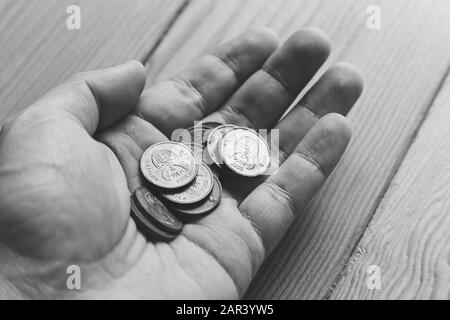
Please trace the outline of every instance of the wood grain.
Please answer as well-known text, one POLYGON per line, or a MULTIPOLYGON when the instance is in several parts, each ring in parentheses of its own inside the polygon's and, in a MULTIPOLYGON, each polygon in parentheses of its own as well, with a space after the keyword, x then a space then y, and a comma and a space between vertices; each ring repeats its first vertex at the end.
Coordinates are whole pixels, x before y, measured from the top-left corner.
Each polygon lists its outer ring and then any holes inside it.
POLYGON ((445 0, 430 1, 426 0, 372 1, 348 0, 336 1, 332 0, 306 1, 291 0, 250 1, 238 0, 222 1, 198 0, 193 2, 180 17, 161 45, 151 58, 148 67, 150 77, 156 81, 168 78, 191 61, 221 41, 229 38, 251 27, 264 25, 277 30, 283 39, 296 29, 307 25, 321 28, 330 34, 334 47, 330 61, 347 60, 358 66, 364 75, 366 87, 363 97, 351 113, 350 118, 354 128, 354 139, 343 160, 306 212, 302 213, 276 251, 266 262, 248 293, 248 298, 312 299, 329 297, 367 225, 411 144, 415 134, 425 115, 450 63, 450 3, 445 0), (382 9, 382 31, 371 31, 366 28, 366 6, 376 4, 382 9))
POLYGON ((441 299, 446 300, 450 299, 450 125, 450 77, 448 77, 417 137, 410 149, 368 228, 351 258, 342 278, 332 295, 332 299, 441 299), (381 285, 380 290, 369 290, 365 282, 374 274, 366 271, 371 264, 380 267, 381 285))
POLYGON ((114 65, 132 59, 141 59, 150 51, 164 33, 179 9, 184 5, 183 0, 166 1, 162 0, 135 0, 131 2, 116 0, 84 0, 80 1, 58 0, 2 0, 0 4, 0 122, 25 107, 54 85, 62 81, 75 72, 114 65), (70 30, 66 28, 67 8, 71 3, 81 7, 81 30, 70 30))

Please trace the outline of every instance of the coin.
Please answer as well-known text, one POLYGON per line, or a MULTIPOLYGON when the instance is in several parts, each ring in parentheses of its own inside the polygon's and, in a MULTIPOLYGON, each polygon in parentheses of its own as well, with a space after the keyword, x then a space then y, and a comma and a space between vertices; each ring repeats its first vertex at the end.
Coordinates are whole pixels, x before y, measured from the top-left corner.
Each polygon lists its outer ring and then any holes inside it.
MULTIPOLYGON (((202 145, 194 143, 193 142, 190 146, 191 149, 194 153, 198 160, 208 165, 214 164, 214 162, 210 159, 207 148, 202 146, 202 145)), ((216 166, 211 166, 209 167, 213 174, 219 177, 220 175, 219 168, 216 166)))
POLYGON ((202 143, 203 129, 202 127, 189 127, 189 128, 182 130, 181 130, 175 134, 172 138, 173 141, 185 144, 185 145, 189 145, 192 143, 202 143))
POLYGON ((196 203, 206 198, 210 193, 213 187, 213 175, 211 171, 206 164, 200 162, 198 173, 193 183, 179 192, 161 192, 161 195, 168 200, 174 203, 181 204, 191 204, 196 203))
POLYGON ((198 171, 198 162, 194 154, 190 148, 180 143, 169 141, 155 144, 146 150, 142 156, 140 165, 142 173, 147 180, 154 185, 162 188, 173 189, 185 186, 192 182, 196 176, 198 171))
POLYGON ((207 162, 209 164, 215 164, 220 167, 223 162, 218 153, 217 147, 224 134, 229 130, 235 127, 234 125, 227 124, 225 125, 221 125, 213 129, 209 135, 207 141, 207 149, 209 158, 207 162))
POLYGON ((131 207, 130 214, 135 222, 138 229, 148 239, 157 241, 168 242, 176 238, 176 234, 169 233, 162 230, 153 225, 139 209, 135 204, 134 201, 131 201, 131 207))
POLYGON ((172 140, 178 142, 188 145, 193 144, 191 143, 201 144, 204 146, 206 146, 208 136, 212 130, 216 127, 221 125, 221 123, 214 122, 200 123, 200 122, 195 124, 195 125, 184 130, 179 130, 174 133, 172 140))
POLYGON ((206 162, 207 158, 206 157, 207 152, 206 148, 201 145, 202 144, 192 143, 189 147, 193 152, 197 159, 198 160, 204 162, 206 162))
POLYGON ((202 125, 207 129, 203 131, 202 138, 202 144, 205 148, 207 146, 208 142, 208 138, 212 131, 217 127, 223 125, 222 123, 214 122, 206 122, 202 125))
POLYGON ((220 182, 218 178, 214 175, 214 183, 212 191, 206 199, 202 201, 198 204, 189 206, 175 205, 171 208, 176 212, 183 215, 194 216, 203 215, 212 211, 218 206, 221 201, 222 195, 222 187, 220 182))
POLYGON ((166 232, 171 233, 177 234, 181 231, 183 227, 183 223, 176 218, 173 214, 169 212, 168 208, 145 187, 141 187, 134 192, 131 199, 134 204, 152 224, 166 232))
POLYGON ((231 130, 228 130, 223 136, 218 147, 219 151, 224 163, 229 169, 238 174, 243 176, 252 177, 258 176, 264 174, 270 166, 270 151, 264 139, 255 131, 248 128, 236 127, 231 130))

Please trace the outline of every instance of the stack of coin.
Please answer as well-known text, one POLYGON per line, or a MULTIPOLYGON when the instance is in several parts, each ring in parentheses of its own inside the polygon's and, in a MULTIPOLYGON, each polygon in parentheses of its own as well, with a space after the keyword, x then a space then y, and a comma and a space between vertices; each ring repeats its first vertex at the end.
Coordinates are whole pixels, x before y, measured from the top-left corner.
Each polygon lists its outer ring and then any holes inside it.
POLYGON ((209 165, 213 172, 220 172, 226 174, 235 174, 248 177, 255 177, 264 174, 269 168, 271 161, 269 148, 264 138, 254 130, 230 124, 222 124, 214 122, 207 122, 207 123, 196 125, 180 132, 171 139, 184 144, 190 147, 199 159, 209 165))
POLYGON ((141 187, 134 192, 131 198, 131 215, 136 223, 138 229, 145 234, 146 237, 159 241, 169 241, 174 239, 181 231, 183 227, 183 223, 168 210, 168 208, 145 187, 141 187))
POLYGON ((235 174, 247 177, 254 177, 262 175, 267 171, 270 166, 271 161, 269 148, 264 138, 254 130, 248 128, 231 125, 222 125, 213 129, 210 133, 207 140, 207 154, 217 168, 218 167, 224 174, 235 174))
POLYGON ((215 209, 221 200, 222 188, 219 180, 211 171, 208 166, 197 158, 191 148, 179 142, 168 141, 155 144, 146 150, 141 159, 140 167, 143 175, 149 184, 136 190, 131 197, 131 213, 139 229, 151 239, 162 241, 171 241, 181 230, 183 225, 182 221, 191 221, 215 209))
POLYGON ((142 174, 149 183, 148 188, 143 187, 135 191, 131 198, 132 215, 136 222, 139 229, 152 239, 163 241, 171 241, 181 230, 184 222, 188 222, 212 212, 220 203, 222 195, 222 187, 218 177, 222 174, 235 174, 247 177, 254 177, 264 174, 270 166, 270 151, 263 137, 253 130, 237 126, 210 122, 202 125, 196 125, 180 132, 172 137, 172 141, 157 143, 146 150, 142 156, 140 165, 142 174))

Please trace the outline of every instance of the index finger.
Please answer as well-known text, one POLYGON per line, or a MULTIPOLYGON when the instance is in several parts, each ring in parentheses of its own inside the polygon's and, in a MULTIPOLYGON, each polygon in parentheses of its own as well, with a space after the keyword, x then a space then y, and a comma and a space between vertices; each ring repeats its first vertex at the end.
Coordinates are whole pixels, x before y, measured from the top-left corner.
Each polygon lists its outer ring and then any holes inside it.
POLYGON ((270 29, 262 28, 255 30, 249 31, 228 42, 221 45, 210 54, 206 55, 175 77, 145 91, 141 98, 137 111, 142 118, 152 123, 168 137, 174 129, 188 127, 195 121, 201 119, 219 107, 239 88, 241 84, 263 65, 266 60, 278 47, 278 38, 270 29))

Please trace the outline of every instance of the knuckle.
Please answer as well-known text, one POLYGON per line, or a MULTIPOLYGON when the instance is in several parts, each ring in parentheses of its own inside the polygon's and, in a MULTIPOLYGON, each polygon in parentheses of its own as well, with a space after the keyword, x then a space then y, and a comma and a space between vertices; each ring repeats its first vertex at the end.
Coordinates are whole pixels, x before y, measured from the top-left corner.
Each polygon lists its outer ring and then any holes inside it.
POLYGON ((305 147, 302 147, 295 150, 292 155, 298 157, 302 160, 305 161, 316 169, 318 170, 318 172, 323 176, 321 177, 326 177, 328 174, 324 167, 316 160, 317 157, 315 153, 309 149, 305 147))
POLYGON ((295 201, 294 203, 293 196, 285 189, 280 186, 269 180, 263 184, 267 194, 271 200, 285 208, 287 213, 294 218, 296 210, 295 201))
POLYGON ((186 95, 190 99, 192 103, 202 114, 206 114, 208 107, 208 102, 205 97, 196 85, 196 84, 180 76, 176 76, 170 80, 172 85, 181 93, 186 95))
POLYGON ((244 112, 237 107, 231 104, 226 104, 219 112, 222 117, 225 121, 226 123, 230 123, 244 126, 249 128, 253 128, 254 127, 251 121, 248 116, 244 114, 244 112))

